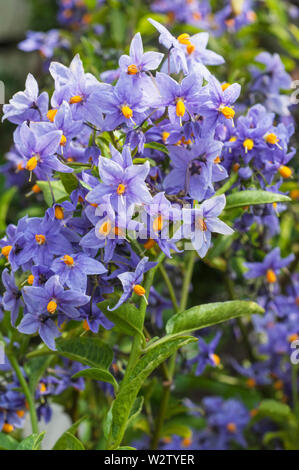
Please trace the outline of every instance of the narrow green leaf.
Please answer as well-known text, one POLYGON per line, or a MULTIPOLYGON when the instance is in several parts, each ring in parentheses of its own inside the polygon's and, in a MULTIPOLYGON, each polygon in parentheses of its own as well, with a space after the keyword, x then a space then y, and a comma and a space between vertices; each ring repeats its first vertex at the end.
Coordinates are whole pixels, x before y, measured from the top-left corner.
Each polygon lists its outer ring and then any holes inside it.
POLYGON ((90 368, 80 371, 71 377, 75 379, 80 377, 89 378, 94 380, 106 382, 112 384, 116 391, 118 389, 118 385, 115 379, 111 373, 109 371, 97 368, 90 368))
POLYGON ((167 322, 166 329, 167 334, 184 333, 204 328, 245 315, 260 314, 264 313, 264 309, 254 302, 246 301, 230 301, 226 302, 212 303, 194 307, 181 313, 175 315, 167 322))
POLYGON ((226 197, 226 205, 225 210, 227 210, 253 205, 269 204, 277 202, 288 202, 292 200, 287 196, 282 194, 272 193, 267 191, 259 190, 246 190, 244 191, 236 192, 226 197))
POLYGON ((126 382, 122 384, 121 388, 108 413, 109 420, 106 420, 106 434, 108 433, 109 427, 107 421, 109 421, 110 426, 109 437, 110 449, 116 449, 120 445, 127 426, 128 419, 139 391, 142 385, 148 376, 163 362, 180 348, 192 342, 197 341, 196 338, 188 336, 179 336, 175 338, 171 337, 166 339, 162 342, 152 346, 150 350, 145 353, 137 362, 126 382))
POLYGON ((40 356, 42 357, 37 357, 32 359, 27 362, 25 368, 27 375, 29 378, 29 387, 32 393, 34 392, 39 381, 43 375, 53 358, 52 356, 40 356))
POLYGON ((17 191, 17 188, 14 186, 4 192, 0 199, 0 205, 1 209, 0 214, 0 230, 5 230, 6 226, 6 219, 9 208, 13 198, 17 191))
POLYGON ((152 142, 145 144, 145 146, 143 147, 147 148, 157 150, 162 152, 166 154, 167 156, 169 153, 169 152, 166 146, 160 143, 156 142, 152 142))
POLYGON ((143 407, 144 401, 144 397, 137 397, 135 401, 131 410, 129 418, 127 423, 127 427, 129 427, 131 425, 141 412, 143 407))
POLYGON ((67 339, 59 338, 56 342, 57 349, 60 354, 70 359, 92 367, 103 369, 108 369, 113 359, 113 352, 110 347, 98 339, 97 338, 77 337, 75 338, 67 339))
POLYGON ((39 434, 33 434, 27 437, 27 438, 20 442, 16 449, 17 450, 40 450, 41 444, 42 441, 45 435, 45 432, 43 432, 39 434))

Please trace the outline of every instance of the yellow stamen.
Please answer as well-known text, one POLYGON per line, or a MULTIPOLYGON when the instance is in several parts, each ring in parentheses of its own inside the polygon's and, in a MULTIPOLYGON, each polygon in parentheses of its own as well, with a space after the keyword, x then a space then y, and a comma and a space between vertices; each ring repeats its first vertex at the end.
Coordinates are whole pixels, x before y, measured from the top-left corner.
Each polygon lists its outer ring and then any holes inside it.
POLYGON ((108 236, 111 231, 112 227, 110 221, 105 221, 101 226, 99 230, 99 233, 104 236, 108 236))
POLYGON ((231 422, 229 423, 228 423, 226 427, 229 432, 231 433, 235 433, 237 429, 236 424, 232 422, 231 422))
POLYGON ((131 119, 133 115, 133 110, 128 106, 123 106, 121 109, 121 110, 123 114, 126 119, 131 119))
POLYGON ((64 218, 64 211, 62 207, 60 206, 56 206, 55 209, 55 218, 59 220, 63 220, 64 218))
POLYGON ((293 189, 295 190, 291 190, 290 195, 290 196, 292 200, 296 200, 299 199, 299 190, 297 189, 293 189))
POLYGON ((246 381, 246 385, 250 388, 255 388, 256 384, 256 380, 253 378, 248 378, 246 381))
POLYGON ((273 145, 278 143, 279 141, 278 137, 274 133, 270 133, 265 136, 265 138, 266 142, 273 145))
POLYGON ((154 247, 156 243, 153 239, 149 239, 144 245, 144 248, 147 250, 149 250, 154 247))
POLYGON ((190 56, 195 50, 196 49, 194 44, 191 43, 187 45, 187 52, 190 56))
POLYGON ((154 231, 158 232, 162 230, 164 224, 162 215, 160 215, 156 217, 153 223, 153 227, 154 231))
POLYGON ((66 265, 71 266, 75 265, 74 264, 74 260, 71 256, 67 255, 64 255, 64 257, 62 259, 66 265))
POLYGON ((12 247, 11 245, 6 245, 8 246, 4 246, 1 251, 2 255, 6 258, 8 258, 9 255, 11 251, 12 247))
POLYGON ((233 119, 235 115, 235 112, 233 108, 224 106, 222 107, 220 107, 219 110, 223 115, 226 119, 233 119))
POLYGON ((77 104, 82 102, 83 101, 83 97, 79 95, 76 95, 72 97, 69 101, 70 104, 77 104))
POLYGON ((183 117, 185 114, 186 110, 185 105, 182 99, 178 99, 176 106, 176 115, 179 117, 183 117))
POLYGON ((239 163, 235 163, 233 166, 233 170, 236 174, 237 173, 240 167, 240 164, 239 163))
POLYGON ((232 142, 233 143, 237 141, 237 137, 236 136, 232 136, 229 140, 229 142, 232 142))
POLYGON ((215 366, 219 366, 220 362, 221 362, 220 357, 216 354, 211 354, 212 359, 215 365, 215 366))
POLYGON ((196 228, 197 228, 204 232, 205 231, 207 231, 207 227, 206 223, 203 218, 198 218, 196 221, 196 228))
POLYGON ((14 426, 8 423, 4 423, 4 424, 2 428, 2 432, 7 433, 7 434, 12 432, 14 430, 14 426))
POLYGON ((275 273, 272 269, 268 269, 266 275, 266 276, 268 283, 275 283, 277 281, 277 277, 275 273))
POLYGON ((40 188, 36 183, 32 188, 33 193, 37 194, 41 192, 41 189, 40 188))
POLYGON ((221 160, 219 156, 217 156, 214 160, 214 164, 220 164, 221 162, 221 160))
POLYGON ((126 188, 124 184, 120 183, 118 186, 117 190, 117 194, 119 195, 123 195, 125 192, 126 188))
POLYGON ((299 335, 295 333, 288 336, 288 340, 291 344, 294 340, 295 341, 299 339, 299 335))
POLYGON ((33 171, 36 167, 38 163, 38 158, 35 156, 33 156, 33 157, 29 159, 26 165, 26 169, 29 171, 33 171))
POLYGON ((47 311, 51 314, 54 314, 56 311, 57 307, 57 303, 53 300, 52 300, 48 303, 47 307, 47 311))
POLYGON ((16 412, 18 416, 18 417, 22 418, 24 416, 25 412, 24 410, 17 410, 17 412, 16 412))
POLYGON ((139 296, 144 296, 146 291, 145 290, 141 285, 138 284, 133 286, 133 291, 139 296))
POLYGON ((221 86, 222 90, 225 91, 230 85, 230 83, 223 83, 221 86))
POLYGON ((19 172, 25 169, 24 168, 24 167, 22 162, 21 162, 17 164, 17 172, 19 172))
POLYGON ((83 327, 85 331, 90 331, 90 328, 87 320, 85 319, 83 323, 83 327))
POLYGON ((129 65, 127 69, 128 76, 129 75, 136 75, 138 72, 139 71, 137 66, 134 64, 130 65, 129 65))
POLYGON ((187 46, 190 45, 190 35, 188 33, 184 33, 180 35, 179 35, 177 39, 180 44, 187 45, 187 46))
POLYGON ((246 152, 252 150, 254 146, 254 141, 251 139, 250 138, 246 139, 243 143, 243 147, 244 147, 246 152))
POLYGON ((57 109, 53 109, 49 110, 47 114, 47 119, 48 117, 49 121, 53 123, 56 115, 58 111, 57 109))
POLYGON ((170 135, 170 133, 165 131, 162 133, 162 139, 165 144, 167 140, 170 135))
POLYGON ((256 416, 257 416, 258 412, 258 410, 257 409, 253 409, 251 410, 250 411, 250 415, 252 418, 256 416))
POLYGON ((46 241, 46 237, 44 235, 40 234, 36 234, 35 237, 36 242, 40 245, 44 245, 46 241))
POLYGON ((61 147, 62 146, 65 146, 67 142, 67 137, 66 139, 65 135, 62 135, 60 142, 61 147))
POLYGON ((289 167, 282 165, 281 167, 280 165, 279 171, 278 169, 280 175, 284 178, 290 178, 292 175, 292 171, 289 167))
POLYGON ((34 281, 34 275, 30 274, 32 275, 29 275, 27 281, 29 285, 33 285, 34 281))
POLYGON ((39 389, 40 393, 45 393, 47 390, 47 386, 46 388, 45 382, 44 384, 43 382, 39 384, 39 389))
POLYGON ((184 438, 182 441, 182 446, 186 448, 190 447, 192 443, 192 439, 188 438, 184 438))

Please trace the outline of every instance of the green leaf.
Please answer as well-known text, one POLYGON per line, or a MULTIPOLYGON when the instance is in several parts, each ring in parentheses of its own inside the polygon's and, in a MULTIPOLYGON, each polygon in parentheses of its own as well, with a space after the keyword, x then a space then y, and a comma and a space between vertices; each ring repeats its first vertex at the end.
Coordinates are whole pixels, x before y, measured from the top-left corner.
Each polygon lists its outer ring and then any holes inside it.
POLYGON ((183 438, 190 438, 192 437, 192 433, 191 428, 187 426, 178 422, 173 421, 167 423, 163 426, 161 435, 165 437, 168 437, 172 435, 177 435, 183 438))
POLYGON ((113 352, 110 347, 98 339, 97 338, 77 337, 75 338, 67 339, 59 338, 56 342, 57 349, 60 354, 70 359, 92 367, 103 369, 108 369, 113 359, 113 352))
POLYGON ((127 428, 130 424, 131 425, 141 412, 143 407, 144 401, 144 397, 137 397, 131 410, 129 418, 127 424, 127 428))
POLYGON ((212 303, 194 307, 181 313, 179 313, 170 318, 166 325, 166 330, 167 334, 184 333, 204 328, 245 315, 260 314, 264 313, 264 309, 254 302, 246 301, 230 301, 226 302, 212 303))
POLYGON ((139 310, 133 304, 125 303, 118 308, 114 311, 107 310, 112 307, 118 301, 118 297, 114 295, 113 300, 106 300, 98 304, 98 306, 109 320, 113 322, 117 326, 119 330, 126 334, 130 336, 135 336, 137 332, 144 340, 144 336, 142 330, 142 319, 139 310))
MULTIPOLYGON (((175 338, 171 337, 167 338, 163 338, 163 341, 155 343, 137 362, 132 370, 130 375, 122 385, 116 398, 112 404, 112 408, 109 410, 108 415, 110 427, 109 438, 109 444, 111 449, 115 449, 119 447, 126 429, 128 420, 139 390, 146 379, 157 367, 180 348, 192 342, 198 341, 195 337, 179 336, 175 338)), ((109 429, 106 421, 106 434, 109 429)))
POLYGON ((11 188, 4 192, 0 199, 0 205, 1 209, 0 214, 0 230, 5 230, 6 228, 6 219, 9 208, 12 200, 17 191, 17 187, 11 187, 11 188))
POLYGON ((71 377, 75 379, 80 377, 89 378, 94 380, 106 382, 112 384, 115 390, 119 389, 118 388, 118 385, 115 379, 111 373, 109 371, 97 368, 91 368, 80 371, 71 377))
POLYGON ((286 424, 294 417, 292 413, 291 408, 286 404, 277 401, 272 399, 266 399, 261 402, 258 408, 257 418, 262 418, 266 417, 271 419, 277 423, 286 424))
POLYGON ((11 436, 7 434, 0 432, 0 449, 5 450, 14 450, 18 447, 19 443, 18 441, 11 436))
POLYGON ((85 448, 82 442, 72 434, 69 432, 65 432, 61 437, 56 443, 52 450, 85 450, 85 448))
POLYGON ((78 180, 74 174, 70 173, 59 173, 59 177, 62 183, 64 188, 68 194, 70 194, 75 190, 76 190, 79 184, 78 180))
POLYGON ((45 435, 45 432, 43 432, 39 434, 33 434, 27 437, 27 438, 20 442, 16 449, 17 450, 40 450, 41 443, 45 435))
POLYGON ((166 154, 167 156, 169 153, 169 152, 166 146, 160 143, 156 142, 151 142, 144 145, 145 149, 146 148, 157 150, 162 152, 166 154))
POLYGON ((61 202, 66 199, 68 198, 68 193, 66 192, 64 187, 61 181, 50 181, 52 182, 44 181, 38 181, 37 183, 43 193, 46 204, 50 207, 52 207, 53 203, 53 199, 51 189, 52 188, 53 193, 55 201, 56 202, 61 202))
POLYGON ((74 435, 81 424, 81 423, 85 421, 87 417, 85 416, 84 416, 73 424, 68 430, 64 432, 61 436, 56 442, 53 448, 53 450, 84 450, 84 446, 83 445, 74 435))
POLYGON ((267 191, 259 190, 246 190, 244 191, 236 192, 226 197, 226 205, 225 210, 228 210, 252 205, 269 204, 277 202, 288 202, 292 200, 287 196, 282 194, 272 193, 267 191))

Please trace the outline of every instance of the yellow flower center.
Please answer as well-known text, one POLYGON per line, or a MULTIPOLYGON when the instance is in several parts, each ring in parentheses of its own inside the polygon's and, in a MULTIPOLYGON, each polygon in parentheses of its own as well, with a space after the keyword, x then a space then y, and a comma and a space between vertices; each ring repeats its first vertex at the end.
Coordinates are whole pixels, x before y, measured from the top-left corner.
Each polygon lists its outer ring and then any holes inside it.
POLYGON ((185 114, 186 110, 185 105, 182 98, 179 98, 176 105, 176 115, 179 117, 183 117, 185 114))
POLYGON ((19 418, 20 416, 20 418, 24 417, 25 413, 25 411, 23 410, 17 410, 17 412, 16 412, 19 418))
POLYGON ((121 109, 121 110, 123 114, 126 119, 131 119, 133 115, 133 110, 128 106, 123 106, 121 109))
POLYGON ((274 133, 270 133, 265 136, 265 138, 266 142, 273 145, 278 143, 279 141, 278 137, 274 133))
POLYGON ((40 188, 36 183, 32 188, 33 193, 37 194, 41 192, 41 189, 40 188))
POLYGON ((231 433, 235 433, 237 429, 236 424, 232 422, 231 422, 229 423, 228 423, 226 427, 229 432, 231 433))
POLYGON ((187 52, 190 56, 195 50, 196 49, 194 44, 191 43, 187 45, 187 52))
POLYGON ((206 223, 203 218, 201 218, 199 217, 196 221, 196 228, 197 228, 204 232, 205 231, 207 231, 207 227, 206 223))
POLYGON ((112 227, 110 221, 105 221, 101 226, 99 230, 99 233, 103 236, 108 236, 111 231, 112 227))
POLYGON ((277 277, 275 273, 272 269, 268 269, 266 275, 266 276, 268 283, 275 283, 277 279, 277 277))
POLYGON ((79 95, 76 95, 72 97, 71 98, 69 101, 70 104, 77 104, 82 102, 83 101, 83 97, 79 95))
POLYGON ((47 386, 46 388, 45 382, 44 384, 43 382, 39 384, 39 389, 40 393, 45 393, 47 390, 47 386))
POLYGON ((243 147, 245 148, 246 152, 252 150, 254 146, 254 141, 251 139, 250 138, 246 139, 243 143, 243 147))
POLYGON ((59 220, 63 220, 64 218, 64 211, 62 207, 60 206, 56 206, 55 209, 55 218, 59 220))
POLYGON ((60 142, 61 147, 62 146, 65 146, 67 142, 67 137, 66 139, 65 135, 62 135, 60 142))
POLYGON ((179 35, 177 39, 180 44, 187 45, 187 46, 190 45, 190 35, 188 33, 184 33, 180 35, 179 35))
POLYGON ((294 340, 295 341, 299 339, 299 335, 296 333, 292 334, 288 336, 288 340, 291 344, 294 340))
POLYGON ((139 71, 137 66, 134 64, 130 65, 129 65, 127 69, 128 76, 129 75, 136 75, 138 72, 139 71))
POLYGON ((37 156, 33 156, 33 157, 29 159, 26 165, 26 169, 29 171, 33 171, 36 167, 38 163, 38 158, 37 156))
POLYGON ((220 362, 221 362, 220 357, 216 354, 211 354, 212 359, 215 365, 215 366, 219 366, 220 362))
POLYGON ((8 423, 4 423, 3 427, 2 428, 2 432, 7 433, 7 434, 12 432, 14 430, 14 426, 13 425, 8 423))
POLYGON ((47 119, 48 117, 49 121, 53 123, 56 115, 58 111, 57 109, 53 109, 49 110, 47 114, 47 119))
POLYGON ((214 159, 214 163, 216 164, 220 164, 221 162, 221 160, 219 156, 218 156, 214 159))
POLYGON ((287 166, 282 165, 281 167, 280 165, 279 171, 278 169, 280 175, 284 178, 290 178, 292 175, 292 170, 287 166))
POLYGON ((90 328, 87 320, 85 319, 83 323, 83 327, 85 331, 90 331, 90 328))
POLYGON ((158 232, 162 230, 164 224, 162 215, 160 215, 156 217, 153 223, 153 227, 154 231, 158 232))
POLYGON ((9 255, 12 248, 12 246, 10 245, 6 245, 8 246, 4 246, 1 251, 2 255, 6 258, 8 258, 9 255))
POLYGON ((162 133, 162 139, 165 144, 167 140, 170 135, 170 133, 165 131, 162 133))
POLYGON ((290 196, 292 200, 296 200, 299 199, 299 190, 297 189, 293 189, 295 190, 291 190, 290 195, 290 196))
POLYGON ((117 194, 119 195, 123 195, 125 192, 126 188, 124 184, 120 183, 117 188, 117 194))
POLYGON ((223 83, 221 86, 222 90, 225 91, 230 85, 230 83, 223 83))
POLYGON ((185 438, 181 441, 183 442, 181 443, 183 447, 187 448, 191 446, 192 442, 192 439, 190 438, 185 438))
POLYGON ((44 235, 40 234, 36 234, 35 237, 36 242, 40 245, 44 245, 46 241, 46 237, 44 235))
POLYGON ((253 378, 248 378, 246 381, 246 385, 250 388, 255 388, 256 384, 256 380, 253 378))
POLYGON ((154 247, 156 243, 155 240, 151 239, 150 239, 144 244, 144 248, 147 250, 149 250, 154 247))
POLYGON ((71 256, 67 255, 64 255, 64 257, 62 259, 66 265, 71 266, 75 265, 74 264, 74 260, 71 256))
POLYGON ((33 285, 34 281, 34 275, 30 274, 32 275, 29 275, 27 281, 29 285, 33 285))
POLYGON ((48 303, 47 307, 47 311, 51 314, 54 314, 56 311, 57 307, 57 303, 53 300, 52 300, 48 303))
POLYGON ((221 106, 219 109, 219 110, 223 115, 226 119, 233 119, 235 115, 235 112, 233 108, 225 106, 221 106))
POLYGON ((146 291, 145 290, 141 285, 138 284, 133 286, 133 291, 139 296, 144 296, 146 291))
POLYGON ((239 163, 235 163, 233 166, 233 170, 236 174, 237 173, 240 167, 240 164, 239 163))

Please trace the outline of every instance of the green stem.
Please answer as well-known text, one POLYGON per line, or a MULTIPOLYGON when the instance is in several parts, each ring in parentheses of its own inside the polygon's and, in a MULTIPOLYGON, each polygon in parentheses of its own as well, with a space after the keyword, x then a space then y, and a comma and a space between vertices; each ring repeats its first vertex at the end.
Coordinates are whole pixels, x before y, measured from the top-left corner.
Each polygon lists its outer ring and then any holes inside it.
MULTIPOLYGON (((173 378, 175 371, 176 360, 177 354, 171 356, 169 363, 168 372, 169 380, 164 384, 164 388, 160 408, 158 412, 153 435, 151 443, 151 449, 157 449, 160 439, 161 434, 167 413, 170 396, 171 386, 173 382, 173 378)), ((178 312, 182 312, 187 308, 188 300, 189 290, 192 278, 195 263, 197 255, 195 251, 192 251, 190 254, 182 288, 180 307, 179 306, 178 312)))
POLYGON ((168 289, 169 293, 174 309, 176 313, 179 311, 179 307, 177 301, 174 289, 170 279, 165 268, 162 264, 160 264, 159 269, 163 278, 168 289))
POLYGON ((15 357, 12 353, 8 353, 8 358, 10 363, 16 374, 22 388, 28 404, 32 428, 32 433, 38 433, 39 431, 38 426, 38 422, 35 405, 33 395, 30 391, 29 387, 23 375, 19 365, 15 357))

